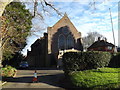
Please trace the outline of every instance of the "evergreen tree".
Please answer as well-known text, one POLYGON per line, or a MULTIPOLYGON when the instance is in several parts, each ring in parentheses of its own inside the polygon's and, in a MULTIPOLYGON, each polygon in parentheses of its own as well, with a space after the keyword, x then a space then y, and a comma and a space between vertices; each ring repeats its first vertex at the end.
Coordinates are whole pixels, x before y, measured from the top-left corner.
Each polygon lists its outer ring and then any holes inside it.
POLYGON ((20 2, 13 2, 9 4, 5 9, 3 15, 4 18, 2 22, 3 22, 2 33, 2 38, 3 54, 3 60, 7 59, 11 59, 14 53, 15 54, 17 52, 19 52, 25 47, 26 43, 26 39, 29 34, 30 36, 30 31, 32 23, 31 20, 32 20, 32 16, 29 11, 30 10, 25 9, 25 5, 20 2))

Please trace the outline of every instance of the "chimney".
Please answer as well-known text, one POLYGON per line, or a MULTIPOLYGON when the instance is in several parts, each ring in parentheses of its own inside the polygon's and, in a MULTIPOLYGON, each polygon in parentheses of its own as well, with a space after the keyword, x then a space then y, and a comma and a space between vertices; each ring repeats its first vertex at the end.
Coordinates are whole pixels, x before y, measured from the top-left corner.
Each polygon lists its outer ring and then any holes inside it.
POLYGON ((105 42, 107 42, 107 38, 105 38, 105 42))
POLYGON ((102 38, 98 37, 98 41, 100 41, 100 39, 102 38))
POLYGON ((48 37, 48 34, 46 33, 44 33, 44 37, 48 37))

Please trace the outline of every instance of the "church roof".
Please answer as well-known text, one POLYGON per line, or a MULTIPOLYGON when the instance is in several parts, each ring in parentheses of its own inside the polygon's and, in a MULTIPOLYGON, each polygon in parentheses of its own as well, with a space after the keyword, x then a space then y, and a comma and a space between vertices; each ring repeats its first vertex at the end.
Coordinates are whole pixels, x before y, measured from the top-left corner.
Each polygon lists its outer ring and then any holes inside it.
MULTIPOLYGON (((63 17, 55 24, 51 27, 54 27, 60 23, 66 21, 68 22, 77 30, 76 28, 71 21, 68 16, 66 12, 63 17)), ((66 22, 66 24, 67 24, 67 23, 66 22)))
POLYGON ((53 25, 53 27, 59 23, 63 20, 67 19, 71 20, 67 17, 69 16, 65 13, 63 17, 56 23, 53 25))

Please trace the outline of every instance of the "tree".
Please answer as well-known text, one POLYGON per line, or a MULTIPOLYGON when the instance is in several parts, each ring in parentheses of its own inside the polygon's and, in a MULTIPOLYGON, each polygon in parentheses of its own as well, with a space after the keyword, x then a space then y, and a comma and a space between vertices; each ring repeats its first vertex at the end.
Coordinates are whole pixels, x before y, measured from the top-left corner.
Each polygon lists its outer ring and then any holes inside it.
MULTIPOLYGON (((18 23, 16 18, 17 18, 17 16, 15 17, 13 16, 12 18, 7 15, 10 19, 11 18, 10 20, 7 20, 7 18, 2 16, 3 13, 5 8, 10 2, 15 1, 13 0, 9 0, 3 1, 5 0, 0 0, 0 10, 1 8, 0 13, 0 25, 3 25, 1 26, 0 27, 0 65, 1 67, 1 63, 3 51, 5 52, 6 49, 8 55, 10 55, 11 52, 11 54, 15 52, 15 51, 19 51, 18 50, 23 48, 25 44, 23 46, 23 43, 22 43, 21 45, 21 40, 22 40, 24 39, 23 38, 20 37, 21 31, 23 32, 21 33, 24 33, 24 37, 25 37, 29 34, 25 34, 27 33, 23 31, 25 30, 22 30, 19 28, 21 26, 16 27, 18 26, 13 27, 15 26, 12 25, 14 21, 18 23), (8 47, 4 49, 4 47, 9 46, 9 45, 12 46, 16 47, 14 48, 8 47), (7 29, 9 28, 9 33, 7 29), (17 32, 15 29, 17 28, 17 32), (12 22, 10 25, 11 20, 12 22), (21 38, 18 40, 16 39, 21 38), (9 49, 9 53, 8 51, 9 49), (6 26, 7 25, 9 26, 6 26), (15 35, 16 34, 18 35, 15 35), (19 47, 21 48, 18 48, 19 47)), ((60 14, 56 8, 54 8, 54 6, 46 1, 47 0, 43 0, 43 3, 41 0, 41 4, 44 12, 48 11, 45 9, 45 6, 49 6, 59 14, 60 14)), ((36 12, 37 10, 38 3, 37 0, 34 1, 34 0, 33 1, 34 5, 34 16, 36 16, 36 14, 37 14, 42 17, 42 15, 36 12)), ((18 10, 17 9, 13 9, 14 14, 13 12, 14 15, 16 14, 14 13, 18 10)), ((21 18, 23 14, 24 16, 24 13, 22 13, 21 16, 21 18)), ((17 6, 16 7, 20 8, 18 6, 21 6, 19 5, 17 6)), ((21 23, 22 21, 24 19, 21 19, 21 23)), ((23 42, 24 42, 26 40, 25 38, 24 40, 23 42)), ((8 13, 10 13, 9 10, 8 13)), ((30 15, 28 14, 27 14, 28 16, 30 15)), ((25 20, 27 20, 26 18, 25 20)), ((10 7, 9 8, 10 10, 10 7)))
POLYGON ((25 5, 24 5, 19 2, 13 2, 9 4, 5 9, 4 14, 3 12, 2 25, 2 29, 1 27, 2 33, 2 44, 3 56, 4 58, 2 59, 7 59, 9 54, 9 58, 10 57, 17 52, 21 51, 25 46, 26 44, 26 39, 29 34, 30 36, 30 31, 32 23, 31 20, 32 20, 32 16, 29 11, 30 10, 26 10, 25 7, 25 5))
POLYGON ((95 42, 96 38, 97 40, 99 36, 100 37, 105 38, 105 37, 97 32, 88 32, 86 37, 83 37, 83 43, 84 49, 86 49, 95 42))
MULTIPOLYGON (((3 13, 5 8, 9 3, 13 1, 14 0, 6 0, 6 2, 3 1, 5 0, 0 0, 0 25, 1 25, 1 21, 2 13, 3 13)), ((1 26, 0 27, 0 66, 1 68, 2 55, 2 44, 1 46, 2 42, 2 37, 1 26)))

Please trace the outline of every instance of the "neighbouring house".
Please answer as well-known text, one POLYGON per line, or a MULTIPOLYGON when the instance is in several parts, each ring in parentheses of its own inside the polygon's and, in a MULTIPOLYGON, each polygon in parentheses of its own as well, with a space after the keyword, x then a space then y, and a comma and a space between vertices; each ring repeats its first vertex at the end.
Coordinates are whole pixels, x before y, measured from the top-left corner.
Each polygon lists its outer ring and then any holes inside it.
POLYGON ((77 30, 68 17, 67 14, 64 14, 64 15, 56 24, 51 27, 48 27, 47 29, 47 33, 44 33, 44 36, 39 39, 36 40, 31 46, 31 51, 28 51, 27 55, 27 59, 30 66, 37 67, 44 67, 48 66, 57 65, 58 55, 60 50, 66 50, 74 48, 76 50, 82 51, 83 49, 81 35, 81 33, 77 31, 77 30))
POLYGON ((115 45, 106 41, 108 40, 105 38, 105 40, 100 40, 100 37, 98 37, 98 41, 95 41, 91 46, 86 49, 89 51, 101 51, 114 52, 115 50, 115 45))

